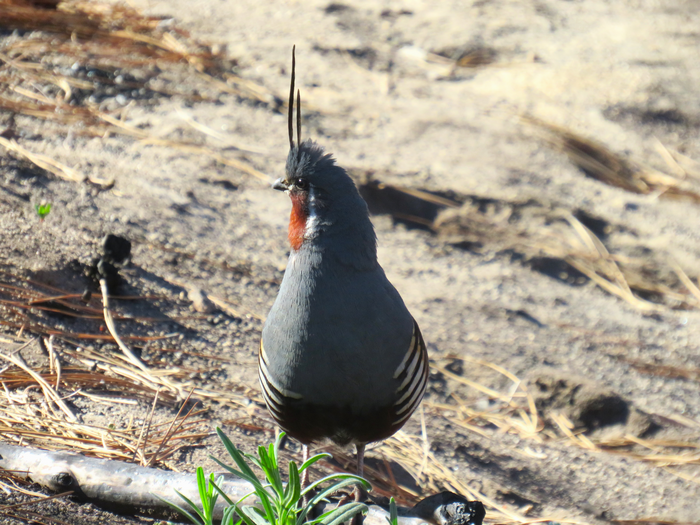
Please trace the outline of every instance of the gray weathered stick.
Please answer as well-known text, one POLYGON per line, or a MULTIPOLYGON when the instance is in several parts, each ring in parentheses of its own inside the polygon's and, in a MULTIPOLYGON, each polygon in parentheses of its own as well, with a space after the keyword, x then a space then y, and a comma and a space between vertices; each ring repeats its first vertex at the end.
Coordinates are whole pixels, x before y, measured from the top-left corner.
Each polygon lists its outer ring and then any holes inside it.
MULTIPOLYGON (((73 490, 76 495, 99 505, 133 510, 144 509, 165 513, 171 511, 154 494, 176 503, 183 503, 174 490, 179 491, 194 501, 198 501, 196 478, 194 474, 178 473, 143 467, 118 461, 92 458, 66 452, 50 451, 0 444, 0 468, 13 472, 17 476, 31 480, 54 492, 73 490)), ((418 504, 415 508, 418 512, 407 509, 399 509, 399 525, 420 525, 427 522, 443 525, 451 525, 450 520, 439 519, 446 514, 440 507, 448 501, 443 497, 437 498, 433 496, 418 504)), ((228 475, 222 487, 232 500, 236 501, 250 491, 250 484, 228 475)), ((364 525, 387 525, 388 511, 373 504, 364 521, 364 525)), ((452 522, 471 523, 463 518, 452 522)), ((452 506, 455 499, 461 496, 454 495, 450 500, 452 506)), ((219 517, 224 506, 219 503, 219 517)))

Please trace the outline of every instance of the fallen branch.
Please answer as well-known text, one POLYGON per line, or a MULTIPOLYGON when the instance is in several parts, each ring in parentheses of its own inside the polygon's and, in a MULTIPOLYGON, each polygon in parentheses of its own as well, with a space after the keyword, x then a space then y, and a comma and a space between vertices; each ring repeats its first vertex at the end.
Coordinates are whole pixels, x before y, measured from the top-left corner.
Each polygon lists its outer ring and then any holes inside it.
MULTIPOLYGON (((194 501, 198 501, 196 478, 194 474, 179 473, 144 467, 118 461, 93 458, 65 452, 50 451, 0 444, 0 469, 11 470, 14 476, 33 481, 51 491, 59 493, 71 491, 79 498, 99 505, 133 513, 140 512, 167 514, 171 512, 156 496, 180 503, 176 490, 194 501)), ((427 522, 436 525, 452 525, 458 523, 465 525, 480 525, 483 518, 483 506, 478 502, 469 502, 463 497, 450 493, 442 493, 423 500, 412 509, 399 509, 399 525, 420 525, 427 522)), ((250 491, 249 483, 225 474, 223 489, 235 502, 250 491)), ((364 525, 385 525, 389 514, 384 508, 372 504, 364 521, 364 525)), ((224 506, 219 502, 217 510, 220 518, 224 506)))

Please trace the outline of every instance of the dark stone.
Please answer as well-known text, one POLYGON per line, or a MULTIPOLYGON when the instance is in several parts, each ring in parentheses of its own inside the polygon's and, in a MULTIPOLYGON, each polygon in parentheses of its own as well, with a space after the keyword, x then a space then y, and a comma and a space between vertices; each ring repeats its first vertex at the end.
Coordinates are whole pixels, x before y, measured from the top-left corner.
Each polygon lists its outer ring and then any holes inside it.
POLYGON ((421 501, 413 507, 412 512, 417 516, 421 518, 440 525, 482 525, 485 514, 485 510, 483 504, 479 501, 470 501, 460 495, 447 491, 428 497, 421 501))
POLYGON ((124 264, 130 258, 131 252, 131 242, 127 239, 113 234, 109 234, 104 237, 102 242, 104 257, 107 262, 119 264, 124 264))

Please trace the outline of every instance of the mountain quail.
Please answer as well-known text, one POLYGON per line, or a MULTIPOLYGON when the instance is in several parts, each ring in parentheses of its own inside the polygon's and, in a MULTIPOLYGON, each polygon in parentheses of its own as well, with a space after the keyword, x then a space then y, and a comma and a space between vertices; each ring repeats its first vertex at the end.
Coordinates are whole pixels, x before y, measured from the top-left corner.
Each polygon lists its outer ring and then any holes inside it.
POLYGON ((295 61, 293 52, 288 124, 290 145, 285 175, 274 183, 273 188, 288 193, 292 204, 288 235, 291 251, 279 292, 264 325, 259 354, 259 377, 264 398, 272 417, 281 428, 304 444, 304 453, 308 455, 308 444, 327 439, 342 445, 353 443, 357 447, 358 475, 362 476, 365 444, 388 438, 403 426, 421 402, 428 379, 429 367, 427 351, 419 328, 377 260, 376 238, 366 205, 350 177, 320 146, 309 139, 301 143, 300 96, 297 90, 297 145, 293 138, 293 118, 295 61))

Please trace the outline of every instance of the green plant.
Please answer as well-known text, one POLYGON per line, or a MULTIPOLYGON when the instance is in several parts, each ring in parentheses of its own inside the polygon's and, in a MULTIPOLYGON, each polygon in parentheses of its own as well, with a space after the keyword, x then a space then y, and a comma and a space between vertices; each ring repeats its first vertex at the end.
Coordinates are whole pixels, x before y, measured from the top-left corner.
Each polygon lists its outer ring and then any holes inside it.
POLYGON ((299 467, 294 461, 289 462, 289 479, 287 484, 283 484, 278 459, 278 454, 283 433, 267 448, 261 445, 258 449, 258 457, 240 452, 218 427, 216 431, 237 468, 228 465, 212 457, 221 467, 251 484, 253 490, 235 503, 221 489, 223 477, 215 479, 211 473, 207 484, 202 468, 197 469, 198 490, 201 502, 201 508, 178 491, 179 496, 187 503, 192 512, 164 499, 159 498, 186 516, 196 525, 210 525, 213 521, 214 507, 219 495, 229 504, 224 510, 222 525, 232 525, 235 513, 239 516, 238 525, 330 525, 339 525, 368 510, 364 503, 353 502, 333 509, 314 519, 308 519, 313 508, 333 493, 346 486, 360 484, 369 491, 372 486, 365 480, 352 474, 333 474, 318 480, 301 489, 300 474, 318 460, 329 457, 327 453, 319 454, 310 458, 299 467), (264 478, 260 481, 247 461, 263 471, 264 478), (254 495, 260 500, 253 505, 244 505, 243 501, 254 495))
POLYGON ((41 221, 43 221, 46 216, 50 213, 51 209, 51 204, 49 203, 46 203, 42 204, 35 204, 35 210, 41 221))
POLYGON ((389 524, 390 525, 398 525, 398 515, 397 506, 394 498, 392 496, 390 499, 390 516, 386 518, 389 524))
MULTIPOLYGON (((199 497, 200 495, 201 508, 183 494, 176 490, 175 491, 187 504, 190 510, 188 510, 157 495, 154 495, 159 499, 187 517, 193 523, 199 525, 212 525, 215 523, 214 516, 214 510, 219 494, 219 490, 214 488, 222 484, 224 476, 220 476, 215 482, 213 472, 210 475, 208 484, 202 467, 197 467, 196 474, 199 497)), ((236 510, 232 507, 224 509, 222 524, 231 523, 232 514, 236 510)))

